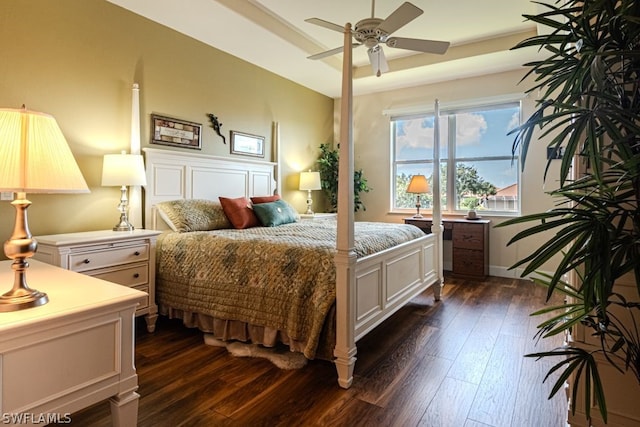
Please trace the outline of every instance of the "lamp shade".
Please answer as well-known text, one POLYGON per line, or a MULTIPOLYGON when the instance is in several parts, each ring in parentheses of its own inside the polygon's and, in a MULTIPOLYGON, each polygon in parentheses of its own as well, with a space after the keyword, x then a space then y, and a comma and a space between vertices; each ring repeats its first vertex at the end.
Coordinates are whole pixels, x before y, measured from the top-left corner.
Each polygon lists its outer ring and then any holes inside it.
POLYGON ((106 154, 103 159, 102 186, 144 185, 146 185, 146 177, 142 155, 121 153, 123 154, 106 154))
POLYGON ((56 121, 52 116, 47 114, 24 109, 0 109, 0 190, 21 193, 67 193, 90 192, 68 145, 56 121))
POLYGON ((321 186, 320 173, 318 172, 309 171, 307 172, 301 172, 300 175, 299 190, 320 190, 321 186))
POLYGON ((409 184, 406 190, 407 193, 420 194, 427 193, 429 189, 427 180, 424 175, 413 175, 409 184))

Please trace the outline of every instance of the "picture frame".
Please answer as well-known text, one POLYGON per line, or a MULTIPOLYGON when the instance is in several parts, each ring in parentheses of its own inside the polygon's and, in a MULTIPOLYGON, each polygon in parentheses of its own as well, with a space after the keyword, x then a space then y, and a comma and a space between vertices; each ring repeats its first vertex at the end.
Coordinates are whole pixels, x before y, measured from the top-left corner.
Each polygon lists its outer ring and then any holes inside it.
POLYGON ((151 143, 156 144, 190 149, 201 150, 201 145, 202 125, 198 123, 177 119, 155 114, 151 114, 151 143))
POLYGON ((257 157, 265 157, 265 146, 264 148, 265 137, 231 130, 230 133, 231 146, 230 144, 231 154, 236 154, 257 157))

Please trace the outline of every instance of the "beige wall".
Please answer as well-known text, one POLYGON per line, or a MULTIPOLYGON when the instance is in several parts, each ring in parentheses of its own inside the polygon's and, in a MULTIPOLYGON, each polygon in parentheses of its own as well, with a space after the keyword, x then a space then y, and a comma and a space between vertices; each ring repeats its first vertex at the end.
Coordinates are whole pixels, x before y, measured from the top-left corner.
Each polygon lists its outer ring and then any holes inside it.
MULTIPOLYGON (((102 0, 21 0, 0 2, 0 107, 19 108, 23 103, 30 109, 50 113, 56 118, 77 160, 91 191, 89 195, 28 195, 33 204, 29 210, 30 229, 34 235, 110 228, 117 222, 118 188, 101 188, 102 155, 129 148, 131 114, 131 89, 134 82, 140 83, 142 146, 149 146, 150 113, 157 113, 201 123, 203 127, 202 153, 229 156, 229 130, 235 130, 266 136, 266 160, 271 160, 271 130, 273 121, 279 122, 284 159, 283 172, 283 196, 300 211, 305 211, 306 194, 297 190, 298 172, 314 165, 320 143, 333 141, 333 100, 150 21, 102 0), (206 113, 214 113, 222 123, 227 145, 213 131, 206 113)), ((9 237, 14 220, 14 210, 7 201, 0 203, 0 236, 9 237)))
MULTIPOLYGON (((436 98, 443 104, 519 93, 524 94, 529 85, 518 83, 524 75, 525 71, 513 71, 503 73, 379 93, 370 95, 354 97, 353 108, 355 165, 356 169, 362 168, 364 174, 373 190, 362 197, 367 210, 356 215, 357 220, 400 222, 407 214, 390 213, 391 173, 389 165, 391 158, 389 142, 390 134, 389 118, 383 114, 383 110, 420 105, 432 106, 436 98)), ((528 214, 543 211, 553 207, 553 201, 544 193, 543 174, 546 163, 546 150, 544 143, 540 143, 529 152, 525 171, 521 178, 522 214, 528 214)), ((490 262, 492 274, 510 277, 515 273, 506 269, 517 261, 530 253, 543 240, 535 239, 506 248, 506 243, 521 228, 511 227, 497 229, 491 228, 490 235, 490 262)), ((525 97, 523 101, 523 117, 528 118, 535 106, 533 97, 525 97)), ((340 100, 336 100, 335 107, 336 124, 334 129, 335 141, 339 141, 339 122, 340 100)), ((450 242, 445 242, 444 254, 445 262, 452 260, 450 242)), ((504 217, 484 217, 492 220, 492 226, 503 221, 504 217)), ((550 177, 558 174, 550 173, 550 177)))

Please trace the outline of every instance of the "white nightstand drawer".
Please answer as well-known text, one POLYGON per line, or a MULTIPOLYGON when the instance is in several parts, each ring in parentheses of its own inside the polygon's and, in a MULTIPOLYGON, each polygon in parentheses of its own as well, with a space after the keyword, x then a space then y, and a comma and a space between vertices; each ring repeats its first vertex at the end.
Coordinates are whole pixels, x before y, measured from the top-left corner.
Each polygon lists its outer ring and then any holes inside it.
POLYGON ((147 295, 145 299, 138 304, 137 310, 143 310, 149 307, 149 286, 145 285, 141 286, 135 286, 134 289, 147 293, 147 295))
POLYGON ((130 232, 103 230, 38 236, 34 236, 38 243, 38 249, 33 258, 61 267, 142 291, 148 293, 147 298, 136 307, 136 315, 144 315, 149 333, 154 331, 157 314, 157 306, 155 302, 155 250, 157 237, 162 232, 153 230, 137 229, 130 232))
POLYGON ((73 253, 69 254, 69 269, 79 272, 107 267, 117 265, 142 261, 147 261, 149 258, 149 244, 141 244, 139 245, 131 246, 100 251, 73 253))
POLYGON ((148 284, 148 263, 143 263, 141 264, 137 264, 126 268, 118 267, 110 269, 105 269, 94 272, 86 272, 91 276, 130 287, 134 287, 148 284))

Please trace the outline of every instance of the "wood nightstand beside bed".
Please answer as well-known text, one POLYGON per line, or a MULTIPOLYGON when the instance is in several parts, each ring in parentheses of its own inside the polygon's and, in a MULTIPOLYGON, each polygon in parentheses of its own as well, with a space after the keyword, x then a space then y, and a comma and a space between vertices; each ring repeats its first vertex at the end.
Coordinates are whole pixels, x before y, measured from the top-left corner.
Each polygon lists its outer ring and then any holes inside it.
MULTIPOLYGON (((444 228, 443 239, 452 241, 452 273, 459 276, 474 278, 486 278, 489 274, 489 220, 481 219, 472 220, 443 218, 442 222, 444 228)), ((415 225, 426 233, 431 233, 433 219, 428 217, 420 218, 409 217, 404 219, 405 224, 415 225)))

